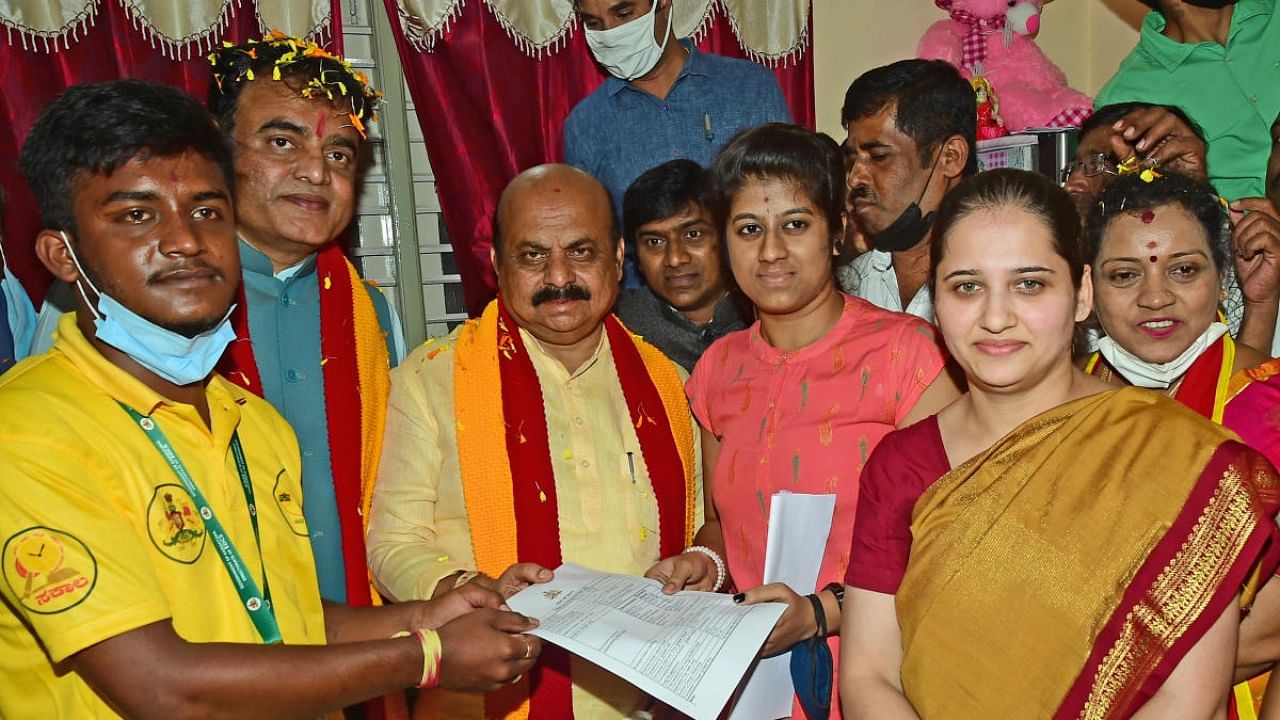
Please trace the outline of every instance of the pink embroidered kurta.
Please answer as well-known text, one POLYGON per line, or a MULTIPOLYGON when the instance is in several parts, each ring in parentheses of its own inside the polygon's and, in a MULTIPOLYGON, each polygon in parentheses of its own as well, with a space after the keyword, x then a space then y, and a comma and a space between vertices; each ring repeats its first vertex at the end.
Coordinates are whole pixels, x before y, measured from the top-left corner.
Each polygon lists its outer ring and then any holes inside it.
MULTIPOLYGON (((843 582, 848 561, 861 473, 875 445, 901 422, 945 365, 944 355, 932 326, 915 316, 888 311, 857 298, 847 297, 838 323, 816 343, 788 353, 774 348, 761 336, 759 323, 720 339, 705 352, 686 385, 694 415, 702 427, 720 439, 720 450, 710 481, 723 531, 727 563, 737 589, 746 590, 761 585, 771 499, 776 491, 837 495, 835 510, 816 585, 818 589, 832 582, 843 582)), ((838 679, 839 637, 828 640, 838 679)), ((833 697, 831 717, 840 717, 839 697, 833 697)), ((804 717, 797 702, 793 717, 804 717)))
POLYGON ((824 553, 817 586, 844 581, 861 471, 876 444, 903 419, 944 366, 944 356, 932 326, 914 316, 886 311, 857 298, 847 297, 839 322, 820 340, 796 351, 784 352, 772 347, 761 336, 759 323, 720 339, 704 353, 686 386, 696 419, 722 443, 711 482, 723 530, 729 570, 739 590, 761 585, 771 496, 778 491, 838 495, 832 528, 824 553))

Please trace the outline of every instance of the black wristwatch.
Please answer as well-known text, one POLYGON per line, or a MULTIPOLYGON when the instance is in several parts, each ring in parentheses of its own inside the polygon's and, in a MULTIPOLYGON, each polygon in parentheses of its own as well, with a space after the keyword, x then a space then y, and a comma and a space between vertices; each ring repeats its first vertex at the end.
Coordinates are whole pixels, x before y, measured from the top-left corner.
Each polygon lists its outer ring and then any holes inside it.
POLYGON ((836 599, 838 609, 842 611, 843 601, 845 593, 845 587, 842 583, 833 582, 823 587, 823 590, 830 590, 836 599))

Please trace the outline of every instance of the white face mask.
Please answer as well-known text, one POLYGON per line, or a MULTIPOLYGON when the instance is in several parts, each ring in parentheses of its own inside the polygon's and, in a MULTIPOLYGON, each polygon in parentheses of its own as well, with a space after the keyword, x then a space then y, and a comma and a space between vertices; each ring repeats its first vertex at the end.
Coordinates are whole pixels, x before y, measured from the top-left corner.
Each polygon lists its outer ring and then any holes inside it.
POLYGON ((658 0, 654 0, 650 13, 608 30, 585 30, 587 43, 595 59, 615 77, 628 81, 641 77, 653 70, 661 58, 670 37, 674 9, 669 7, 667 27, 661 45, 655 41, 654 36, 658 0))
POLYGON ((1132 385, 1152 389, 1167 389, 1182 376, 1207 348, 1228 332, 1227 326, 1219 322, 1213 322, 1187 349, 1176 358, 1168 362, 1159 364, 1146 362, 1126 350, 1109 337, 1102 337, 1098 344, 1098 350, 1111 366, 1132 385))
POLYGON ((101 341, 119 350, 156 375, 176 385, 183 386, 202 381, 212 372, 225 349, 236 336, 229 319, 236 306, 231 307, 216 326, 193 337, 188 337, 158 325, 134 312, 100 290, 89 278, 80 263, 67 234, 61 231, 63 241, 83 281, 74 283, 88 308, 94 314, 96 337, 101 341), (96 305, 90 301, 84 287, 86 283, 98 298, 96 305))

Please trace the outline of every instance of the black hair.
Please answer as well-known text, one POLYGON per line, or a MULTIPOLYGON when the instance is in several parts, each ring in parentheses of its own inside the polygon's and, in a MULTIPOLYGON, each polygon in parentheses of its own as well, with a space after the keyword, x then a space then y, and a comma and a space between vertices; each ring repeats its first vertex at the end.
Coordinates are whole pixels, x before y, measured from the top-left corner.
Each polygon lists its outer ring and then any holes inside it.
POLYGON ((1020 169, 1003 168, 980 173, 963 181, 942 199, 933 225, 930 250, 929 288, 936 290, 937 269, 945 253, 947 235, 958 222, 976 211, 1010 207, 1024 210, 1039 219, 1050 232, 1053 249, 1068 264, 1073 285, 1079 290, 1087 261, 1081 239, 1082 231, 1079 216, 1071 196, 1045 175, 1020 169))
POLYGON ((666 162, 643 173, 627 188, 623 198, 623 237, 630 243, 634 243, 639 228, 649 223, 666 219, 676 215, 692 204, 710 211, 712 203, 712 195, 707 171, 694 161, 686 159, 677 159, 666 162))
POLYGON ((1111 104, 1097 108, 1094 112, 1080 127, 1078 137, 1083 138, 1088 134, 1100 128, 1109 128, 1130 113, 1139 110, 1151 108, 1160 108, 1169 112, 1187 125, 1202 143, 1206 141, 1203 129, 1196 123, 1179 107, 1170 105, 1165 105, 1134 101, 1111 104))
POLYGON ((366 76, 353 68, 348 62, 322 49, 314 43, 274 32, 260 41, 251 41, 238 45, 217 48, 209 56, 213 81, 209 85, 208 108, 227 137, 232 136, 240 97, 245 87, 256 79, 278 80, 309 97, 325 97, 344 108, 349 104, 351 114, 364 122, 356 124, 362 138, 365 132, 359 129, 374 119, 374 110, 382 95, 370 87, 366 76))
POLYGON ((869 70, 854 80, 846 92, 841 114, 841 125, 847 127, 852 121, 876 115, 891 105, 896 105, 895 125, 898 130, 912 139, 916 145, 922 167, 932 164, 939 147, 952 136, 960 136, 965 140, 969 155, 963 175, 968 176, 977 173, 976 124, 976 99, 974 89, 951 64, 940 60, 907 59, 869 70))
POLYGON ((191 150, 218 164, 229 190, 234 186, 230 147, 207 111, 198 101, 178 89, 131 78, 106 82, 71 86, 46 106, 25 139, 20 155, 20 165, 39 207, 45 229, 76 231, 73 210, 73 184, 86 174, 110 175, 119 167, 136 158, 173 157, 191 150))
POLYGON ((1097 261, 1106 229, 1113 219, 1121 215, 1131 215, 1166 206, 1179 207, 1196 220, 1203 230, 1210 250, 1210 258, 1218 272, 1223 276, 1231 270, 1226 246, 1229 233, 1226 222, 1227 216, 1218 193, 1209 184, 1175 173, 1170 173, 1153 178, 1149 183, 1139 175, 1126 175, 1118 178, 1102 192, 1090 210, 1087 234, 1087 258, 1091 264, 1097 261))
POLYGON ((730 207, 734 198, 750 180, 765 178, 790 181, 797 186, 825 218, 833 240, 842 233, 846 186, 840 146, 829 136, 795 125, 783 123, 771 123, 738 131, 719 152, 710 171, 713 190, 712 211, 723 240, 728 237, 727 226, 730 207))

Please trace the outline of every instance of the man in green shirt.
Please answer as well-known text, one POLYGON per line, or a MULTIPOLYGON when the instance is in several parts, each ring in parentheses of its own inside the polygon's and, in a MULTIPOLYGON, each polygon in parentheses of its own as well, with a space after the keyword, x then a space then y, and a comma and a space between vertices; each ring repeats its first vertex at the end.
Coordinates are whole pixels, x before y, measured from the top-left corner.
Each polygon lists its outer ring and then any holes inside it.
POLYGON ((1210 181, 1229 200, 1263 195, 1271 125, 1280 109, 1280 19, 1276 12, 1276 0, 1142 0, 1154 10, 1143 21, 1139 42, 1095 100, 1098 106, 1130 101, 1178 106, 1204 130, 1207 139, 1210 181))

